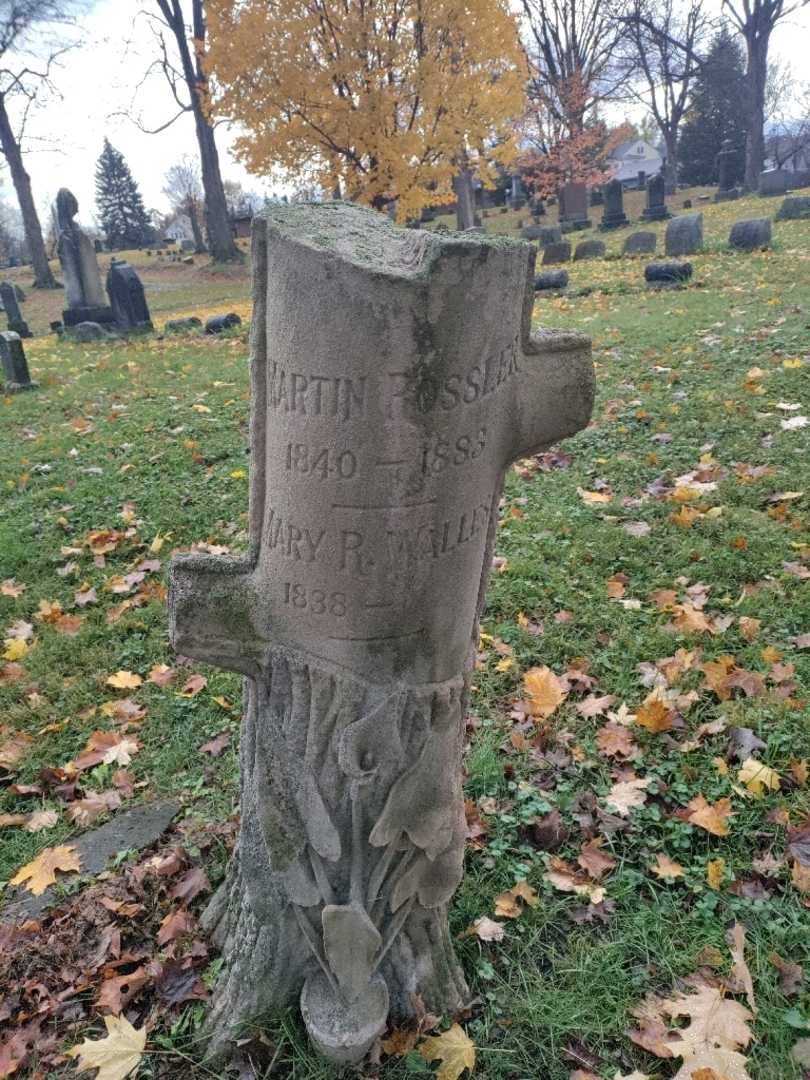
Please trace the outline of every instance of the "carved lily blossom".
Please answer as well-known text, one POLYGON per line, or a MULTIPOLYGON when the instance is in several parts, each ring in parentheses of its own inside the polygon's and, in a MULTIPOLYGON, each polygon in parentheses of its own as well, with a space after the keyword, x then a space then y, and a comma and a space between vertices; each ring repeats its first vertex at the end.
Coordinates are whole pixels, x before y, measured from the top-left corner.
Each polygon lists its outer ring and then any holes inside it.
POLYGON ((378 772, 386 767, 392 769, 401 761, 404 755, 400 734, 400 721, 406 698, 404 692, 398 688, 358 719, 345 727, 339 737, 338 758, 342 771, 354 779, 361 780, 370 779, 378 772))

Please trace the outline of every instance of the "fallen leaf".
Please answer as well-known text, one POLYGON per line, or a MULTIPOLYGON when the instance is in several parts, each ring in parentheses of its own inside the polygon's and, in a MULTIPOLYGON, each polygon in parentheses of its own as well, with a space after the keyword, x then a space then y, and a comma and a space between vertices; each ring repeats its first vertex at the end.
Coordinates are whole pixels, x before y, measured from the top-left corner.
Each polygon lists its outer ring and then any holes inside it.
POLYGON ((86 1039, 66 1052, 69 1057, 79 1058, 79 1070, 99 1069, 95 1080, 123 1080, 135 1070, 140 1062, 146 1045, 146 1028, 137 1029, 124 1017, 104 1016, 104 1021, 108 1034, 106 1038, 99 1040, 86 1039))
POLYGON ((576 705, 576 709, 579 714, 586 718, 590 718, 604 714, 614 702, 616 700, 615 695, 609 694, 602 697, 592 694, 576 705))
POLYGON ((41 895, 45 890, 56 882, 56 871, 75 872, 80 871, 80 856, 73 845, 63 845, 44 849, 35 859, 22 867, 10 881, 11 885, 22 885, 35 896, 41 895))
POLYGON ((196 921, 189 911, 179 907, 165 916, 160 925, 157 935, 157 941, 160 946, 164 945, 187 933, 191 932, 196 926, 196 921))
POLYGON ((598 880, 609 870, 614 868, 617 864, 615 859, 600 849, 604 841, 600 838, 594 838, 583 847, 577 859, 578 864, 594 879, 598 880))
POLYGON ((746 927, 737 921, 728 932, 727 937, 733 963, 731 976, 734 981, 734 992, 744 992, 751 1012, 755 1017, 757 1012, 755 1001, 753 982, 750 970, 745 960, 744 953, 746 941, 746 927))
POLYGON ((178 692, 178 696, 186 698, 193 698, 202 690, 207 686, 207 678, 199 674, 195 674, 190 677, 182 689, 178 692))
POLYGON ((401 1057, 409 1053, 414 1047, 417 1041, 419 1032, 414 1029, 405 1029, 395 1028, 387 1038, 381 1040, 381 1048, 386 1055, 391 1056, 401 1057))
POLYGON ((708 861, 706 865, 706 876, 707 882, 712 889, 720 892, 725 872, 726 863, 724 858, 721 857, 716 859, 708 861))
POLYGON ((691 800, 687 806, 685 817, 688 822, 716 836, 725 836, 729 834, 728 820, 732 815, 730 798, 722 798, 711 805, 701 794, 691 800))
POLYGON ((104 792, 91 794, 85 798, 71 802, 68 806, 68 813, 72 821, 81 826, 85 827, 93 823, 102 815, 120 807, 121 803, 121 798, 117 792, 111 790, 104 792))
POLYGON ((31 813, 25 825, 26 831, 35 832, 51 828, 57 824, 59 816, 56 810, 39 810, 31 813))
POLYGON ((567 692, 563 688, 561 681, 547 666, 533 668, 526 672, 523 679, 524 693, 528 702, 532 716, 543 719, 550 717, 557 708, 567 697, 567 692))
POLYGON ((213 738, 200 746, 200 752, 209 754, 213 757, 218 757, 229 743, 231 737, 230 733, 226 731, 213 738))
POLYGON ((125 670, 121 670, 106 679, 106 684, 116 689, 136 689, 142 685, 143 680, 139 675, 125 670))
POLYGON ((637 756, 639 752, 639 747, 634 741, 628 728, 617 722, 611 721, 598 730, 596 734, 596 741, 599 752, 607 756, 616 757, 628 760, 637 756))
POLYGON ((799 964, 784 960, 777 952, 771 952, 768 957, 769 962, 776 968, 780 976, 779 982, 782 993, 786 996, 792 996, 799 992, 803 979, 803 967, 799 964))
POLYGON ((442 1063, 436 1073, 437 1080, 457 1080, 467 1068, 472 1076, 476 1058, 474 1044, 458 1024, 453 1024, 451 1028, 442 1034, 425 1038, 418 1048, 419 1052, 426 1062, 431 1062, 437 1059, 442 1063))
POLYGON ((159 664, 154 666, 149 673, 148 680, 156 685, 163 687, 169 684, 176 676, 176 671, 167 665, 163 664, 159 664))
POLYGON ((749 757, 742 764, 737 777, 738 782, 744 784, 751 793, 757 796, 761 796, 765 790, 776 791, 780 790, 781 782, 779 775, 771 768, 753 757, 749 757))
POLYGON ((683 867, 664 853, 657 853, 656 863, 651 866, 652 872, 662 879, 670 882, 679 877, 683 877, 685 872, 683 867))
POLYGON ((653 692, 636 710, 636 722, 652 733, 659 733, 667 731, 672 728, 674 716, 672 711, 666 703, 653 692))
POLYGON ((100 1010, 118 1015, 150 980, 150 976, 144 967, 140 967, 129 974, 110 978, 102 981, 96 1001, 96 1007, 100 1010))
POLYGON ((485 916, 481 916, 467 930, 463 932, 462 937, 472 936, 476 936, 483 941, 502 941, 505 934, 505 925, 485 916))
POLYGON ((647 798, 646 789, 651 783, 651 778, 635 778, 630 780, 614 783, 605 799, 607 807, 614 810, 620 817, 628 817, 632 809, 642 806, 647 798))
POLYGON ((0 584, 0 594, 17 599, 25 590, 27 586, 24 584, 17 583, 15 579, 12 578, 3 580, 0 584))

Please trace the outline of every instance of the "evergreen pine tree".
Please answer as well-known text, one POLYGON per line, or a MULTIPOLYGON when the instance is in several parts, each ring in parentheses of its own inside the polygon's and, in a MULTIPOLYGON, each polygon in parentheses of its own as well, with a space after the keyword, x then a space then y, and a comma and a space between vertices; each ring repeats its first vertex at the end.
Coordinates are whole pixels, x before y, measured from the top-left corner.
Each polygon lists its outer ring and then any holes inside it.
POLYGON ((695 81, 688 109, 682 125, 679 146, 680 181, 687 185, 715 184, 718 179, 716 159, 722 142, 728 138, 738 150, 737 180, 741 181, 743 176, 746 133, 745 116, 745 66, 741 45, 725 26, 713 37, 706 59, 695 81))
POLYGON ((103 150, 96 165, 96 201, 99 217, 108 245, 114 249, 139 247, 150 242, 154 232, 144 207, 142 198, 137 185, 121 153, 105 137, 103 150))

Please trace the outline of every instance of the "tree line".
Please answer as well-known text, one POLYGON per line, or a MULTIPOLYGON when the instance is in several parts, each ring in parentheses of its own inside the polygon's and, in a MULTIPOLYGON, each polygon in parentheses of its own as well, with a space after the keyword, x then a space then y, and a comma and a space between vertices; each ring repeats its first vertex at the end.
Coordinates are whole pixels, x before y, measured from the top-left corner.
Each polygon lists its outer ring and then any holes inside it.
MULTIPOLYGON (((607 178, 606 163, 617 144, 634 132, 626 125, 608 126, 606 108, 641 103, 648 112, 652 134, 664 147, 667 186, 711 181, 719 142, 729 137, 739 149, 741 180, 754 191, 765 160, 765 115, 781 115, 785 131, 810 133, 810 122, 784 103, 804 93, 768 64, 772 31, 807 0, 724 0, 719 17, 709 0, 417 0, 149 0, 145 13, 154 32, 154 58, 149 70, 163 78, 173 115, 153 128, 137 120, 143 130, 158 132, 187 117, 193 123, 198 153, 169 170, 165 190, 188 218, 198 251, 207 246, 216 261, 238 260, 215 137, 215 123, 221 119, 240 125, 235 154, 257 175, 284 177, 306 190, 395 209, 401 221, 417 216, 424 207, 455 199, 461 228, 473 224, 475 183, 492 184, 518 169, 535 195, 550 196, 568 179, 597 183, 607 178)), ((37 286, 55 286, 21 148, 28 106, 51 85, 60 57, 69 47, 59 33, 82 18, 81 0, 4 0, 0 7, 0 149, 9 167, 37 286)), ((137 187, 119 153, 105 141, 97 172, 101 224, 114 245, 145 234, 149 224, 137 187)))

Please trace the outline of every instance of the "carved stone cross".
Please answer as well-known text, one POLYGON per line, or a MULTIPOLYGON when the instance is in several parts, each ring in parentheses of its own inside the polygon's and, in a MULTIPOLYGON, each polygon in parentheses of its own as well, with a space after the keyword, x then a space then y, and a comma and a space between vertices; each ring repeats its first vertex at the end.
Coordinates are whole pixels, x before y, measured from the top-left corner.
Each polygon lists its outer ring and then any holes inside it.
POLYGON ((537 452, 587 424, 592 404, 593 381, 589 339, 572 333, 529 334, 535 250, 528 243, 396 229, 382 215, 345 203, 275 208, 254 223, 253 275, 250 551, 245 559, 182 554, 171 565, 171 639, 179 652, 246 675, 241 754, 241 833, 226 883, 213 900, 207 919, 226 957, 209 1024, 212 1054, 222 1056, 244 1022, 299 998, 305 1022, 314 1044, 334 1062, 358 1061, 391 1018, 412 1016, 415 992, 433 1012, 450 1014, 464 1002, 466 989, 449 937, 445 909, 462 875, 465 835, 461 779, 463 717, 480 612, 492 557, 504 471, 515 458, 537 452))

